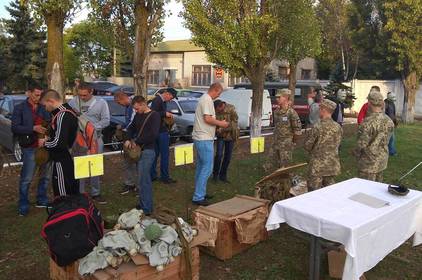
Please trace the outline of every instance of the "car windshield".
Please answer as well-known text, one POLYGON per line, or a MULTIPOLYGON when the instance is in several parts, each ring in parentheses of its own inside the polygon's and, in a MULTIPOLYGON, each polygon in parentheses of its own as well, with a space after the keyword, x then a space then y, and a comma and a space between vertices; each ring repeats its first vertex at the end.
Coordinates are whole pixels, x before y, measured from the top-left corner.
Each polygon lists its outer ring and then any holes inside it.
POLYGON ((180 107, 182 108, 183 112, 188 113, 195 113, 195 112, 198 102, 197 100, 180 100, 179 103, 180 107))
POLYGON ((190 91, 182 91, 178 93, 178 96, 183 97, 193 97, 198 98, 202 96, 203 94, 202 92, 190 91))
POLYGON ((158 90, 155 88, 151 88, 147 89, 147 95, 152 95, 158 90))
POLYGON ((125 107, 118 104, 112 100, 108 100, 107 102, 109 107, 110 113, 110 115, 115 116, 125 116, 125 107))

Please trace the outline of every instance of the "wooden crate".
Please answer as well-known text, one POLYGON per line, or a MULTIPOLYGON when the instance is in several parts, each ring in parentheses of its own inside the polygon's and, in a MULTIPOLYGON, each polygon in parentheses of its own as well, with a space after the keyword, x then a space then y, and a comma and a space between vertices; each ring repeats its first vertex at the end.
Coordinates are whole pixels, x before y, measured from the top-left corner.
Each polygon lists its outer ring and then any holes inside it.
MULTIPOLYGON (((122 264, 116 270, 110 267, 104 268, 106 269, 96 271, 93 275, 85 277, 80 276, 78 272, 78 262, 76 262, 71 265, 64 267, 58 267, 54 261, 50 260, 50 279, 53 280, 134 280, 138 279, 159 280, 183 280, 184 270, 184 263, 182 263, 182 256, 176 257, 174 262, 166 266, 162 272, 158 272, 155 268, 150 266, 147 264, 137 266, 132 262, 122 264)), ((192 280, 199 280, 199 271, 200 259, 198 246, 192 248, 192 280)))
POLYGON ((198 207, 193 213, 193 219, 195 226, 202 230, 210 232, 214 232, 214 240, 215 246, 201 246, 201 250, 218 258, 218 259, 225 260, 229 259, 259 242, 267 239, 268 235, 265 228, 265 224, 268 214, 269 201, 257 198, 247 196, 237 195, 234 198, 205 207, 198 207), (236 219, 242 215, 256 210, 261 210, 266 212, 265 218, 259 219, 260 229, 257 233, 258 240, 251 244, 247 244, 239 242, 236 227, 236 219), (211 219, 217 222, 217 232, 210 228, 206 228, 204 220, 211 219))

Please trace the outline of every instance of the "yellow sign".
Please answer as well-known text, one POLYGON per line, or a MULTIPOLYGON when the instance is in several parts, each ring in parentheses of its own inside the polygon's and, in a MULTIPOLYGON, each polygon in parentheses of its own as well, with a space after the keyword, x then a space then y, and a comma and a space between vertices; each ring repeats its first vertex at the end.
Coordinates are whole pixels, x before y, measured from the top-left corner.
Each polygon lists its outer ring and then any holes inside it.
POLYGON ((181 145, 175 146, 175 165, 177 166, 189 164, 193 163, 194 159, 193 152, 193 144, 187 144, 185 145, 181 145))
POLYGON ((250 142, 251 152, 253 154, 257 153, 261 153, 264 152, 265 146, 265 138, 263 137, 253 137, 255 138, 251 138, 250 142))
POLYGON ((104 167, 103 154, 94 154, 96 155, 91 155, 76 157, 74 157, 74 171, 75 179, 89 178, 90 177, 100 176, 104 174, 104 167))

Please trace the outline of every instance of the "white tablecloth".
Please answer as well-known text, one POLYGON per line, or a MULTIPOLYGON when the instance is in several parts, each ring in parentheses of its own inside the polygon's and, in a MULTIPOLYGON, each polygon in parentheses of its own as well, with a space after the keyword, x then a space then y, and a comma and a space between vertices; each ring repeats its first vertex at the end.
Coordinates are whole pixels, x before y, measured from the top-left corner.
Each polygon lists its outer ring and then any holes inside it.
POLYGON ((345 246, 347 256, 342 280, 358 280, 361 275, 372 268, 391 252, 402 244, 414 234, 414 246, 422 244, 422 192, 411 190, 407 196, 402 197, 391 195, 387 190, 388 185, 380 183, 354 178, 316 191, 275 203, 272 209, 266 224, 267 230, 279 229, 280 223, 286 223, 292 227, 315 236, 341 243, 345 246), (350 199, 349 197, 358 193, 363 193, 380 199, 389 202, 389 205, 376 209, 350 199))

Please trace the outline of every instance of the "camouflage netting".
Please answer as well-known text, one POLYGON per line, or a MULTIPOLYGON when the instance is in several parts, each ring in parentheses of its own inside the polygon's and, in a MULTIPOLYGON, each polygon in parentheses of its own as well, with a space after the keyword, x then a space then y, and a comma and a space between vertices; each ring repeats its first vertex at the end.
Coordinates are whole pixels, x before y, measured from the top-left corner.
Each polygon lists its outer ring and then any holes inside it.
POLYGON ((256 195, 258 198, 270 200, 272 204, 276 202, 290 197, 290 190, 292 186, 292 182, 289 174, 286 174, 281 177, 265 181, 256 185, 255 184, 256 195))

